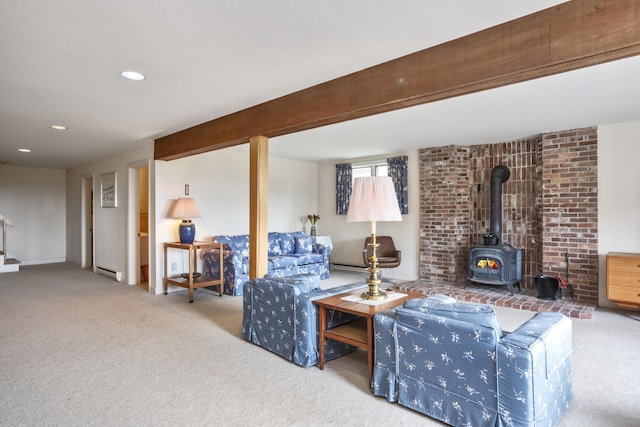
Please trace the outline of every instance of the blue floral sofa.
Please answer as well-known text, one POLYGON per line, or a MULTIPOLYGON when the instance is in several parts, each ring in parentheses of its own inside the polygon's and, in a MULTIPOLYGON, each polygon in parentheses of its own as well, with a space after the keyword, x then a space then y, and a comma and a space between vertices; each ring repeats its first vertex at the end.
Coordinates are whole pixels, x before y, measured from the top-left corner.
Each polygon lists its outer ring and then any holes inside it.
POLYGON ((444 300, 437 296, 407 301, 402 307, 377 314, 374 318, 375 348, 372 387, 373 393, 453 426, 489 426, 493 427, 556 426, 573 397, 571 374, 572 331, 570 318, 558 313, 538 313, 512 333, 504 334, 493 309, 488 305, 458 303, 444 300))
MULTIPOLYGON (((268 237, 268 274, 273 277, 281 277, 304 273, 311 273, 318 274, 322 280, 330 277, 329 264, 330 247, 319 243, 313 243, 312 238, 303 232, 269 232, 268 237)), ((223 243, 223 255, 224 275, 223 282, 224 292, 231 295, 242 295, 244 284, 249 281, 249 235, 222 235, 213 237, 213 242, 223 243)), ((212 277, 219 277, 220 270, 218 248, 203 252, 203 273, 212 277)))
MULTIPOLYGON (((315 274, 300 274, 286 277, 273 277, 257 278, 245 284, 243 296, 243 311, 242 336, 247 340, 272 352, 302 367, 309 367, 317 364, 319 360, 319 323, 317 306, 312 301, 341 293, 367 288, 366 283, 360 282, 344 285, 325 290, 319 289, 320 277, 315 274)), ((325 360, 330 360, 357 349, 353 346, 328 339, 325 342, 325 360)), ((327 326, 332 327, 353 320, 356 316, 336 311, 327 321, 327 326)))

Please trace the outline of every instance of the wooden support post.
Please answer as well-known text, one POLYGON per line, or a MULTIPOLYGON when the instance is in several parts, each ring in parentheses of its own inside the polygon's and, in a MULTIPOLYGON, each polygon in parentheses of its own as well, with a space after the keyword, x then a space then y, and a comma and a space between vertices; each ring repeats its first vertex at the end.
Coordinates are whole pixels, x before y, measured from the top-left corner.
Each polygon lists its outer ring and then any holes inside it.
POLYGON ((250 280, 257 277, 263 277, 267 272, 268 268, 267 264, 268 248, 268 138, 264 136, 255 136, 250 138, 249 142, 250 146, 250 195, 249 258, 250 262, 249 271, 250 280))

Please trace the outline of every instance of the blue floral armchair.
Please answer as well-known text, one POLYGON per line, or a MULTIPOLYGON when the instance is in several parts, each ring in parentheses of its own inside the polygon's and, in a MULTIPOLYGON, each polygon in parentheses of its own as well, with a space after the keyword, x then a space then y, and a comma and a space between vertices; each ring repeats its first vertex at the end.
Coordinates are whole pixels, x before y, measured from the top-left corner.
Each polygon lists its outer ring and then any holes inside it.
POLYGON ((564 315, 557 313, 539 313, 512 333, 504 334, 492 307, 480 304, 445 303, 429 298, 406 301, 403 307, 377 314, 374 318, 375 348, 372 390, 375 395, 386 397, 389 402, 395 402, 453 426, 555 426, 572 400, 571 363, 572 336, 571 321, 564 315))
MULTIPOLYGON (((242 334, 245 339, 270 351, 298 365, 305 367, 316 365, 319 359, 319 347, 318 310, 313 301, 322 298, 358 289, 364 289, 367 285, 362 281, 325 290, 319 288, 320 277, 314 274, 301 274, 285 277, 273 277, 257 278, 245 284, 243 296, 243 313, 242 334)), ((325 343, 325 359, 330 360, 357 348, 352 346, 327 339, 325 343)), ((354 319, 353 315, 337 312, 326 321, 329 326, 339 325, 354 319)))
MULTIPOLYGON (((313 242, 311 237, 302 232, 269 232, 268 237, 268 273, 273 277, 283 277, 303 273, 309 273, 318 274, 322 280, 330 277, 329 260, 331 248, 329 246, 313 242)), ((214 242, 223 243, 223 263, 224 267, 223 282, 224 292, 231 295, 242 295, 244 284, 249 281, 249 235, 220 235, 213 238, 214 242)), ((203 266, 204 274, 213 277, 219 277, 220 266, 218 248, 203 252, 203 266)))

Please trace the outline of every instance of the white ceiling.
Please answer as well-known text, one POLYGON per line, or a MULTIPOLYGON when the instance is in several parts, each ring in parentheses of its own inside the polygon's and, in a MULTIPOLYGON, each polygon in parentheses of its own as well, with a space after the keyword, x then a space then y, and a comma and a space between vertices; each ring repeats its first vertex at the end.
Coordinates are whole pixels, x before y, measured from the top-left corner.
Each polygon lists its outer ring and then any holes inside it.
MULTIPOLYGON (((481 30, 562 2, 561 1, 465 0, 348 0, 327 0, 312 2, 297 0, 56 0, 0 0, 0 163, 21 166, 71 168, 233 112, 344 75, 481 30), (118 73, 124 70, 137 70, 148 77, 142 82, 123 80, 118 73), (69 126, 67 131, 54 131, 48 127, 54 123, 69 126), (19 153, 17 148, 30 148, 32 153, 19 153)), ((491 142, 525 137, 541 132, 628 121, 640 120, 640 58, 633 58, 534 81, 277 138, 270 145, 270 155, 311 160, 348 159, 429 146, 491 142)))

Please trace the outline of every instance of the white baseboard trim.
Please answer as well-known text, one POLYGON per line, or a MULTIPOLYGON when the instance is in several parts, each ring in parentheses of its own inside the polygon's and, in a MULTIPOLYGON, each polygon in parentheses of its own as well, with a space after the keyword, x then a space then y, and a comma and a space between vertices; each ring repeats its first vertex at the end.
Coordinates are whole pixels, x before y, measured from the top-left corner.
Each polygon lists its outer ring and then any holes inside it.
POLYGON ((334 270, 347 271, 351 272, 366 273, 367 271, 367 267, 361 266, 352 265, 344 264, 339 264, 333 263, 335 264, 331 264, 331 269, 334 270))

